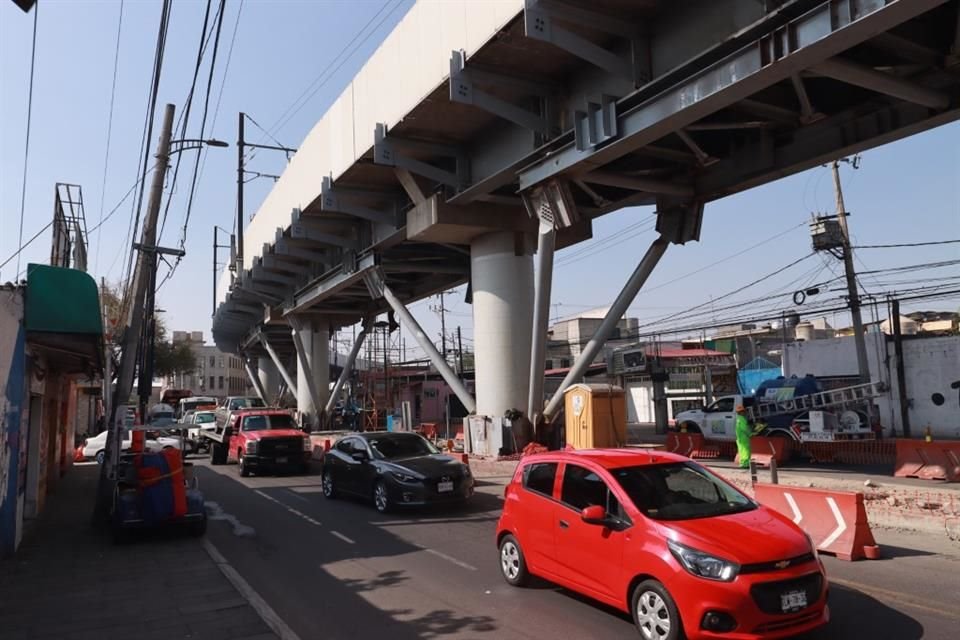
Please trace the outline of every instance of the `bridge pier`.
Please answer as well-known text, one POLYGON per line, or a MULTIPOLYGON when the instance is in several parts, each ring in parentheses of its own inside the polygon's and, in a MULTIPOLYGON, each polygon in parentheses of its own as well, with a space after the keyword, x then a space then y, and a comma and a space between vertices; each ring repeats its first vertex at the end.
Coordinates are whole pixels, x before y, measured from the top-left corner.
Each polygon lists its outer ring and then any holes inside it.
POLYGON ((471 244, 471 281, 473 305, 475 359, 476 414, 500 418, 509 409, 526 410, 529 387, 532 314, 534 294, 532 257, 525 246, 518 246, 517 234, 510 232, 494 232, 477 237, 471 244))
POLYGON ((288 316, 297 353, 297 407, 302 423, 318 427, 318 413, 323 410, 329 395, 329 324, 323 320, 311 319, 300 319, 293 316, 288 316))
POLYGON ((267 397, 263 400, 268 404, 272 403, 278 394, 280 383, 280 374, 275 364, 267 356, 261 356, 257 358, 257 378, 267 397))

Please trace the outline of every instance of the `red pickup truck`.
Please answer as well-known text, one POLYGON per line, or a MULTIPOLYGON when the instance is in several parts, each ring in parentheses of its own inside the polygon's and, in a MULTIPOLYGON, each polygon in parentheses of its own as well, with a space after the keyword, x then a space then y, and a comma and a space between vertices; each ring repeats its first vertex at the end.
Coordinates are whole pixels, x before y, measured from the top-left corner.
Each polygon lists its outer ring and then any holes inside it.
POLYGON ((230 432, 227 460, 238 462, 239 474, 244 477, 254 473, 274 471, 291 471, 306 474, 311 456, 311 442, 309 437, 297 428, 293 416, 287 411, 280 409, 247 409, 234 414, 232 428, 230 432))

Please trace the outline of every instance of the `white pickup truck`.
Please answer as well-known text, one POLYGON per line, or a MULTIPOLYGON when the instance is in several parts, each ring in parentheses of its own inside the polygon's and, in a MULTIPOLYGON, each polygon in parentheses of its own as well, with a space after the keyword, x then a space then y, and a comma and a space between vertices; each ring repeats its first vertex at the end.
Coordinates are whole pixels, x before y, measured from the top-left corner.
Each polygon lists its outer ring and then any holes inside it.
POLYGON ((735 408, 740 405, 747 407, 753 406, 754 398, 749 396, 735 395, 721 396, 710 404, 700 409, 685 411, 675 415, 674 420, 677 430, 703 434, 707 439, 735 441, 736 437, 735 430, 736 415, 735 408))

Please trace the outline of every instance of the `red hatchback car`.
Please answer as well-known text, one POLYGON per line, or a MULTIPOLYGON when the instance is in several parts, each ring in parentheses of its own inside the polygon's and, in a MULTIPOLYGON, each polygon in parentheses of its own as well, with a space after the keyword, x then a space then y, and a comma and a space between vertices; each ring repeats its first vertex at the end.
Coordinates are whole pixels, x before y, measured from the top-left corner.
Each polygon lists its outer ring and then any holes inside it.
POLYGON ((508 584, 522 586, 532 573, 632 614, 635 623, 645 640, 672 640, 678 638, 759 639, 787 637, 817 628, 829 621, 826 572, 809 537, 789 519, 757 503, 702 466, 686 458, 666 452, 611 449, 555 452, 524 456, 505 492, 505 506, 496 531, 502 572, 508 584))

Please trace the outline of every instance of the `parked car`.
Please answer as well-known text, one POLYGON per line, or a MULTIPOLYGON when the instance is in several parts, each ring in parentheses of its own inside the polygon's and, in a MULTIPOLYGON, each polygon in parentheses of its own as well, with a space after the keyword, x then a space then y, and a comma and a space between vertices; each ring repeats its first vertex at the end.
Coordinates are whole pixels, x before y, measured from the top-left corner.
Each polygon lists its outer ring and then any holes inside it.
MULTIPOLYGON (((105 458, 107 431, 105 430, 95 436, 84 440, 82 454, 86 458, 91 458, 95 459, 97 463, 102 464, 105 458)), ((180 442, 179 438, 161 436, 156 438, 147 438, 145 441, 145 449, 149 451, 160 451, 166 448, 180 448, 180 442)), ((125 437, 121 444, 121 450, 128 450, 132 445, 131 431, 125 431, 125 437)))
POLYGON ((227 461, 237 461, 240 475, 245 477, 253 473, 284 471, 307 473, 311 452, 311 441, 308 435, 299 430, 293 417, 288 411, 281 409, 246 409, 234 412, 235 418, 229 433, 229 442, 227 452, 227 461))
POLYGON ((779 638, 807 632, 828 622, 827 577, 812 540, 791 520, 759 504, 699 464, 671 453, 624 450, 585 450, 535 454, 524 457, 505 491, 505 501, 496 536, 502 574, 509 584, 520 587, 534 574, 631 614, 642 636, 648 640, 674 640, 678 638, 779 638))
POLYGON ((450 456, 443 454, 425 438, 416 433, 369 432, 350 435, 342 439, 323 457, 322 484, 324 497, 334 498, 341 494, 349 494, 372 500, 378 512, 387 512, 395 507, 464 502, 473 495, 474 483, 469 466, 450 456))

